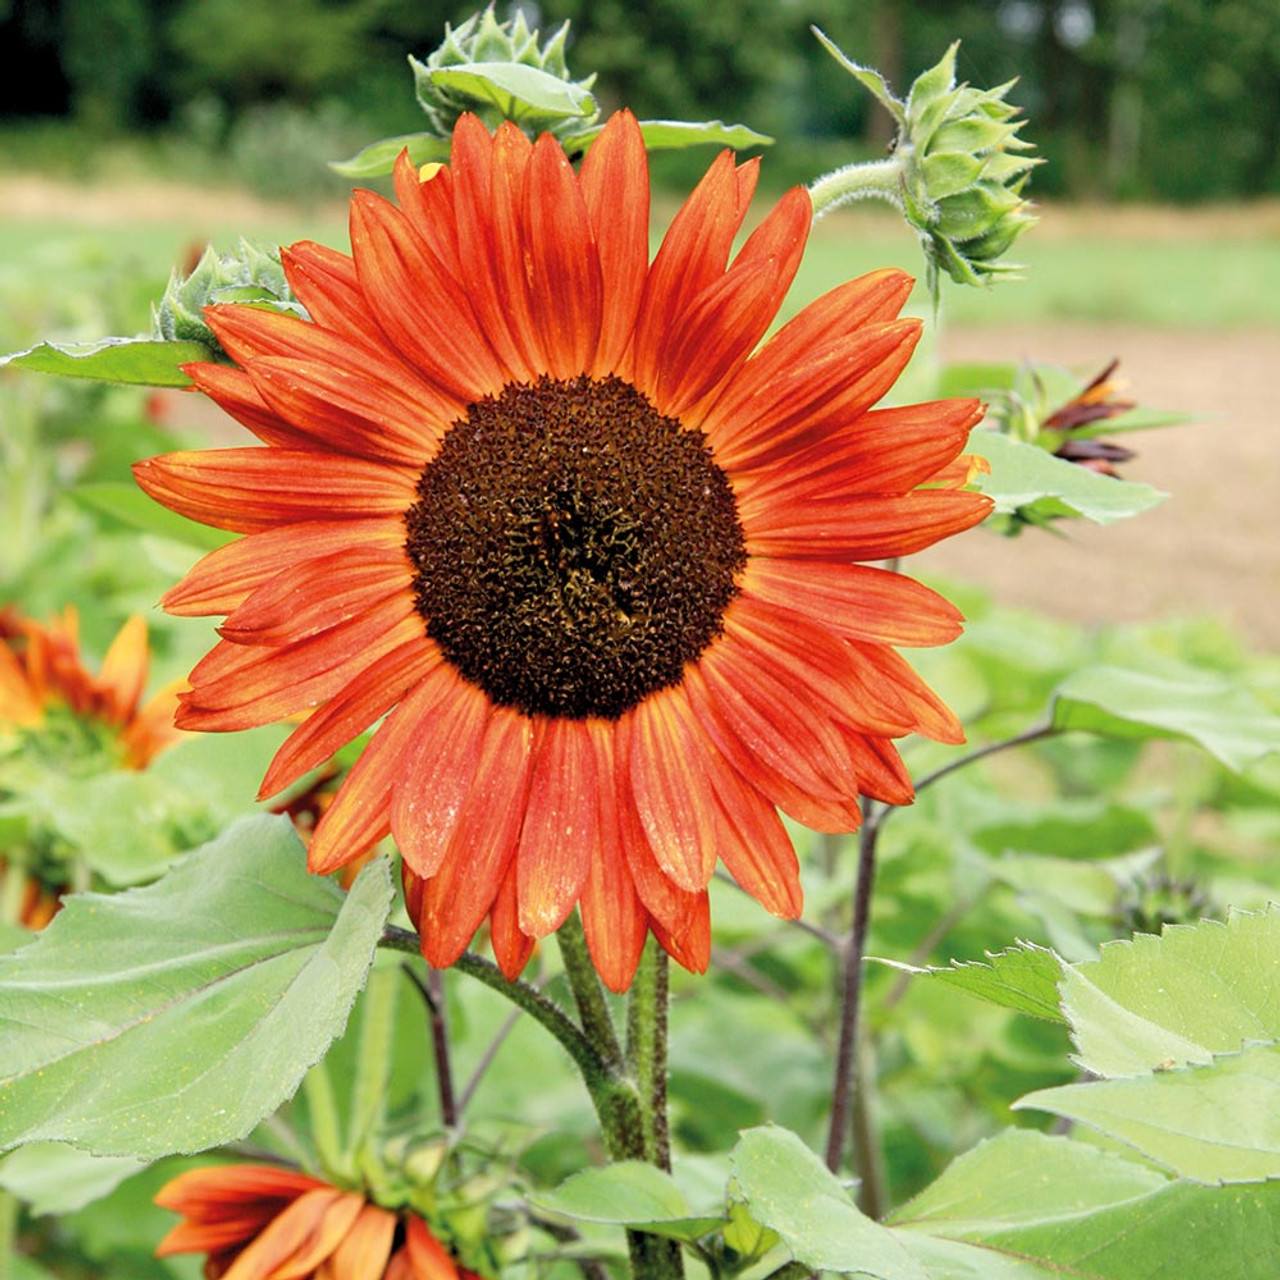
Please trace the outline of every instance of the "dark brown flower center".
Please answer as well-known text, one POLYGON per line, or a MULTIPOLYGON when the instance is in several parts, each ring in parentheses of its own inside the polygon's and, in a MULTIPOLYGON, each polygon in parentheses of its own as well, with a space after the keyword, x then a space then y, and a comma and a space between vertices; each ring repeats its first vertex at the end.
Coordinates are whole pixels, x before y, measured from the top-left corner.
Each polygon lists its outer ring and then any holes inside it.
POLYGON ((737 591, 735 576, 746 564, 745 546, 732 489, 701 433, 659 414, 641 392, 618 378, 578 379, 512 385, 473 406, 447 431, 438 456, 425 468, 417 487, 418 500, 406 513, 406 549, 415 567, 416 604, 430 635, 455 667, 494 702, 531 715, 616 718, 659 689, 678 683, 685 663, 696 659, 721 630, 724 610, 737 591))

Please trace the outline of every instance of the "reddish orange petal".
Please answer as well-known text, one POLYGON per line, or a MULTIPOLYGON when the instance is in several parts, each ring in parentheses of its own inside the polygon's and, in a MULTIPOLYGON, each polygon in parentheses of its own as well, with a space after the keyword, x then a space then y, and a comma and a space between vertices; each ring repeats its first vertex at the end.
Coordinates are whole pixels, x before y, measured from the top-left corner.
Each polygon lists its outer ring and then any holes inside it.
POLYGON ((281 259, 289 285, 315 323, 364 343, 377 328, 360 289, 354 263, 350 256, 313 241, 302 241, 281 249, 281 259))
POLYGON ((241 538, 208 554, 191 569, 186 578, 162 597, 161 603, 167 612, 183 616, 229 614, 253 591, 291 566, 355 546, 389 548, 403 546, 405 538, 404 524, 398 517, 369 520, 327 521, 293 524, 241 538))
POLYGON ((507 981, 515 981, 523 970, 535 947, 535 939, 521 931, 518 915, 517 867, 514 859, 508 867, 492 907, 490 917, 491 944, 495 959, 507 981))
POLYGON ((372 660, 343 690, 304 721, 281 746, 269 768, 259 792, 259 799, 279 793, 362 733, 402 697, 407 690, 429 675, 441 659, 436 646, 424 638, 409 641, 380 658, 372 660))
POLYGON ((445 662, 431 673, 428 682, 434 697, 421 706, 413 746, 405 755, 400 776, 394 788, 390 817, 392 830, 403 857, 415 874, 424 879, 435 875, 455 833, 481 757, 491 717, 491 704, 482 690, 459 678, 454 668, 445 662))
POLYGON ((739 885, 774 915, 789 919, 798 917, 804 905, 797 856, 775 808, 748 782, 723 761, 718 761, 711 771, 713 787, 720 812, 719 856, 739 885))
POLYGON ((708 788, 706 746, 684 694, 676 687, 653 694, 625 716, 625 760, 637 814, 658 864, 679 888, 696 893, 706 887, 716 862, 715 810, 708 788))
POLYGON ((462 115, 454 131, 451 162, 457 211, 457 231, 462 272, 476 316, 506 367, 520 380, 531 381, 546 368, 530 314, 519 219, 525 170, 531 149, 522 131, 508 123, 500 127, 496 141, 474 115, 462 115))
POLYGON ((764 796, 789 816, 816 831, 835 833, 857 830, 862 819, 856 800, 858 775, 848 758, 851 753, 843 741, 836 752, 823 742, 824 772, 815 771, 800 742, 788 743, 778 722, 748 705, 729 705, 732 716, 724 714, 725 700, 712 697, 700 668, 686 672, 685 687, 703 730, 732 767, 764 796), (843 770, 850 780, 843 795, 828 778, 843 770), (768 757, 746 745, 761 731, 768 757))
POLYGON ((648 269, 649 184, 646 152, 639 126, 629 111, 615 112, 591 146, 581 166, 580 184, 592 233, 597 245, 603 282, 603 316, 592 376, 602 376, 616 369, 632 336, 648 269))
POLYGON ((252 360, 247 369, 259 393, 277 416, 294 425, 300 438, 309 438, 313 444, 379 462, 421 469, 435 454, 449 420, 447 402, 417 386, 400 386, 380 380, 371 370, 359 372, 332 364, 272 357, 252 360))
POLYGON ((524 190, 524 223, 527 230, 526 250, 532 318, 541 333, 548 360, 548 371, 556 378, 566 378, 585 372, 594 359, 602 316, 602 276, 585 204, 574 173, 560 144, 546 133, 536 142, 528 166, 524 190))
POLYGON ((532 743, 532 725, 527 718, 500 707, 492 714, 473 782, 452 843, 438 873, 425 883, 420 924, 424 955, 435 967, 448 967, 460 955, 491 908, 516 847, 527 794, 532 743))
POLYGON ((458 1280, 458 1267, 449 1254, 430 1232, 425 1223, 420 1217, 411 1214, 407 1217, 405 1250, 411 1267, 414 1280, 458 1280))
POLYGON ((509 377, 478 325, 466 294, 424 240, 394 206, 370 192, 356 191, 352 199, 351 236, 359 282, 382 328, 400 353, 439 387, 468 404, 500 390, 509 377))
POLYGON ((955 715, 927 685, 903 658, 887 646, 854 641, 852 646, 858 658, 871 672, 871 680, 882 687, 887 685, 893 688, 909 708, 914 720, 913 731, 938 741, 957 745, 966 741, 963 729, 955 715))
POLYGON ((110 703, 110 719, 124 724, 133 714, 146 684, 149 654, 146 622, 141 615, 133 615, 127 620, 111 643, 103 660, 97 681, 110 703))
POLYGON ((799 559, 880 560, 911 554, 981 522, 992 511, 992 501, 984 495, 945 489, 913 491, 905 495, 888 497, 866 496, 790 505, 780 509, 777 527, 768 527, 768 516, 754 516, 748 539, 748 555, 799 559))
POLYGON ((354 1222, 365 1202, 361 1194, 341 1192, 331 1186, 306 1192, 291 1204, 242 1251, 225 1274, 224 1280, 299 1280, 310 1275, 323 1260, 333 1253, 354 1222))
POLYGON ((365 1204, 351 1227, 325 1264, 333 1280, 382 1280, 390 1256, 397 1224, 396 1214, 372 1204, 365 1204))
POLYGON ((208 396, 223 410, 265 443, 286 448, 306 448, 313 441, 291 424, 285 422, 268 406, 245 371, 224 365, 193 363, 182 366, 184 371, 192 380, 194 388, 208 396))
POLYGON ((418 472, 332 454, 319 460, 313 451, 256 447, 171 453, 134 464, 136 482, 157 501, 199 522, 234 531, 251 533, 298 521, 325 521, 337 518, 366 519, 372 516, 399 516, 413 504, 418 472))
POLYGON ((287 1202, 310 1190, 326 1187, 326 1183, 294 1170, 276 1166, 253 1164, 218 1164, 187 1171, 167 1183, 154 1197, 156 1205, 193 1218, 213 1217, 224 1208, 239 1214, 246 1205, 265 1199, 287 1202))
POLYGON ((394 182, 398 203, 416 232, 421 236, 435 256, 456 280, 466 283, 469 279, 461 264, 455 214, 455 175, 446 167, 435 168, 430 178, 424 181, 417 166, 410 160, 406 149, 399 156, 394 168, 394 182))
POLYGON ((591 851, 598 838, 597 779, 590 732, 583 722, 552 719, 539 723, 526 808, 517 857, 520 929, 531 937, 542 937, 559 927, 577 902, 590 868, 591 851))
POLYGON ((655 402, 661 412, 683 416, 687 425, 697 425, 687 410, 738 370, 762 337, 775 316, 800 264, 813 211, 807 192, 798 187, 787 194, 748 239, 729 270, 694 299, 664 343, 655 402))
POLYGON ((178 727, 203 731, 226 731, 270 723, 333 697, 368 664, 405 643, 421 637, 421 621, 407 592, 396 592, 358 616, 295 643, 275 648, 219 644, 191 673, 192 692, 183 695, 178 727))
POLYGON ((659 382, 662 345, 694 298, 723 274, 733 241, 744 219, 758 165, 750 161, 739 174, 731 152, 722 152, 673 219, 648 274, 636 322, 629 364, 623 367, 641 391, 652 395, 659 382))
POLYGON ((402 776, 405 755, 420 728, 423 712, 435 703, 438 692, 430 679, 416 685, 377 729, 318 822, 308 848, 308 867, 314 874, 327 874, 360 857, 389 832, 389 804, 394 783, 402 776))
POLYGON ((910 646, 928 646, 948 643, 962 632, 962 617, 958 609, 940 595, 907 576, 875 567, 826 561, 779 560, 756 557, 750 560, 744 575, 743 591, 768 606, 776 606, 817 619, 846 639, 910 646))

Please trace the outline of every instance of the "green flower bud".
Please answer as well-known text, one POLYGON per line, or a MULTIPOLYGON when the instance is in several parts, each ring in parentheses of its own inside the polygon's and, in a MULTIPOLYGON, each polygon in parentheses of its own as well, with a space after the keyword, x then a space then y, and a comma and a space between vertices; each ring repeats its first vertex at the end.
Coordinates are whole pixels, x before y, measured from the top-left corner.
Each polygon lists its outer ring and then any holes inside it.
POLYGON ((1035 220, 1021 192, 1032 168, 1042 161, 1026 154, 1033 147, 1018 136, 1025 122, 1015 119, 1018 109, 1004 100, 1014 81, 986 91, 955 82, 955 43, 939 62, 916 79, 904 103, 893 96, 881 75, 851 61, 815 27, 815 33, 831 54, 891 112, 899 128, 891 159, 877 164, 853 165, 818 180, 811 188, 817 209, 866 195, 879 195, 896 203, 921 237, 928 265, 928 282, 935 295, 939 270, 960 283, 979 284, 1020 269, 999 259, 1035 220))
POLYGON ((202 312, 207 305, 228 302, 260 304, 305 316, 305 311, 290 290, 282 267, 278 249, 255 245, 242 237, 236 254, 219 255, 211 246, 207 248, 192 272, 184 278, 175 270, 161 299, 152 309, 153 336, 168 341, 197 341, 211 348, 218 359, 225 355, 202 312))
POLYGON ((447 24, 444 42, 423 61, 410 56, 417 99, 428 117, 431 132, 439 139, 449 140, 458 117, 467 112, 476 113, 491 130, 504 120, 516 121, 530 136, 546 131, 558 136, 578 131, 594 123, 600 113, 590 90, 596 76, 574 81, 566 65, 565 48, 569 27, 568 20, 544 43, 539 45, 538 30, 530 30, 521 10, 512 21, 498 22, 491 4, 455 28, 447 24))

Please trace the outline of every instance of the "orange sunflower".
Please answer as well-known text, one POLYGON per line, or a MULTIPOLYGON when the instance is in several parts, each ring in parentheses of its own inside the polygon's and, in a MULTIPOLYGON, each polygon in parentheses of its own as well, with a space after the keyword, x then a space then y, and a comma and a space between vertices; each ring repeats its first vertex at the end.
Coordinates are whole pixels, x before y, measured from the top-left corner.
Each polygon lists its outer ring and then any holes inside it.
POLYGON ((371 1203, 361 1192, 343 1191, 323 1181, 289 1169, 265 1165, 216 1165, 184 1173, 166 1185, 155 1198, 156 1203, 185 1217, 158 1245, 155 1254, 206 1253, 203 1275, 210 1280, 225 1276, 232 1280, 478 1280, 475 1274, 457 1263, 431 1233, 422 1217, 409 1211, 394 1212, 371 1203))
POLYGON ((53 722, 64 715, 76 719, 85 735, 94 732, 103 742, 117 767, 141 769, 180 736, 173 723, 178 685, 169 686, 141 705, 150 660, 146 624, 140 615, 131 616, 112 641, 96 677, 86 669, 80 652, 78 613, 70 605, 44 625, 24 617, 11 607, 0 610, 0 733, 58 728, 53 722))
POLYGON ((729 261, 758 173, 722 153, 680 210, 649 263, 647 158, 636 121, 615 114, 575 173, 555 139, 459 120, 449 165, 421 174, 402 156, 395 175, 398 207, 367 191, 353 194, 350 257, 308 242, 283 251, 288 277, 311 320, 235 305, 210 308, 207 319, 238 366, 193 365, 192 380, 268 446, 172 454, 138 464, 138 483, 169 508, 246 536, 207 556, 163 601, 176 614, 227 614, 219 644, 195 668, 178 723, 194 730, 237 730, 317 707, 281 748, 262 791, 275 793, 385 715, 318 826, 309 850, 313 871, 331 872, 392 832, 403 856, 409 904, 431 965, 452 964, 488 915, 495 954, 509 976, 578 903, 594 963, 611 988, 628 986, 649 929, 678 961, 700 971, 710 952, 707 887, 717 860, 770 911, 789 918, 802 909, 797 860, 778 811, 825 832, 856 828, 859 794, 905 804, 913 790, 891 739, 913 732, 959 742, 960 724, 893 648, 944 643, 959 634, 960 616, 947 601, 905 576, 860 563, 908 554, 982 520, 988 499, 963 490, 970 464, 960 453, 981 408, 973 399, 873 410, 909 359, 921 325, 897 316, 913 282, 886 269, 833 289, 760 345, 795 274, 813 215, 804 189, 788 192, 729 261))

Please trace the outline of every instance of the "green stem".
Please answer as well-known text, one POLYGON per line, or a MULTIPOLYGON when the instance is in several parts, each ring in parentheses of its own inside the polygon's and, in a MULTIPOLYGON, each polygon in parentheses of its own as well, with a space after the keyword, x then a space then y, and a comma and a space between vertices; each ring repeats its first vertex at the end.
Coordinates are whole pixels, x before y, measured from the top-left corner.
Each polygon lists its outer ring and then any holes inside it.
POLYGON ((355 1173, 354 1163, 343 1146, 337 1106, 326 1063, 322 1060, 308 1072, 303 1081, 303 1091, 307 1106, 310 1134, 323 1170, 335 1177, 344 1180, 353 1178, 355 1173))
POLYGON ((19 1209, 19 1203, 16 1196, 7 1189, 0 1188, 0 1280, 10 1280, 12 1273, 12 1260, 14 1256, 17 1237, 17 1224, 19 1209))
POLYGON ((647 1105, 644 1109, 646 1158, 668 1173, 671 1169, 667 1093, 667 1058, 669 990, 668 959, 666 952, 651 938, 646 945, 628 1000, 627 1044, 627 1064, 647 1105))
POLYGON ((626 1064, 606 995, 590 955, 580 917, 575 910, 561 925, 556 935, 566 974, 578 1011, 583 1031, 609 1068, 620 1073, 625 1069, 626 1064))
POLYGON ((352 1111, 346 1146, 353 1163, 358 1163, 358 1153, 384 1123, 392 1058, 397 1000, 401 975, 396 970, 375 970, 371 975, 362 998, 357 1057, 352 1097, 352 1111))
POLYGON ((815 219, 831 209, 858 199, 870 197, 885 199, 900 207, 901 164, 896 157, 885 160, 850 164, 817 178, 808 188, 815 219))

